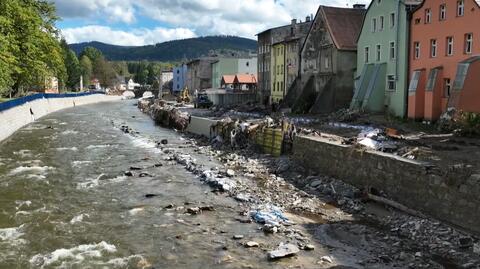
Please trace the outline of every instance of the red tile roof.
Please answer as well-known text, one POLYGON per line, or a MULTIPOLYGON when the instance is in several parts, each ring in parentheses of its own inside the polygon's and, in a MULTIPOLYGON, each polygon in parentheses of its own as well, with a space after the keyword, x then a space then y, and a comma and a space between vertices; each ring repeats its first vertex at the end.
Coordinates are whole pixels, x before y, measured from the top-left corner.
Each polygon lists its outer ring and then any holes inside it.
POLYGON ((239 74, 235 76, 235 78, 234 83, 243 84, 255 84, 257 83, 257 79, 256 75, 250 74, 239 74))
POLYGON ((222 83, 227 84, 233 84, 235 79, 235 75, 224 75, 222 78, 222 83))
POLYGON ((365 9, 343 8, 332 7, 324 6, 320 6, 319 10, 322 14, 324 18, 330 34, 337 48, 341 50, 357 50, 356 40, 362 28, 363 20, 366 11, 365 9))

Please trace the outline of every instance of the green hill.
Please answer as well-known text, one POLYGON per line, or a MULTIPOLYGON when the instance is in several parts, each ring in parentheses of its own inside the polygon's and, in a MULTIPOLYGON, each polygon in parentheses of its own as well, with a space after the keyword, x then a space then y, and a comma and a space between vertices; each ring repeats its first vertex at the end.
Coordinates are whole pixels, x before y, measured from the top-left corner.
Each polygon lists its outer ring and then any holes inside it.
POLYGON ((107 44, 99 42, 90 42, 74 44, 69 45, 78 55, 86 46, 94 47, 100 50, 105 55, 107 59, 114 61, 139 61, 143 60, 154 61, 178 61, 184 59, 190 59, 208 55, 212 53, 219 55, 240 54, 246 54, 250 52, 255 52, 257 48, 257 42, 254 40, 232 36, 210 36, 170 41, 154 45, 142 46, 119 46, 107 44))

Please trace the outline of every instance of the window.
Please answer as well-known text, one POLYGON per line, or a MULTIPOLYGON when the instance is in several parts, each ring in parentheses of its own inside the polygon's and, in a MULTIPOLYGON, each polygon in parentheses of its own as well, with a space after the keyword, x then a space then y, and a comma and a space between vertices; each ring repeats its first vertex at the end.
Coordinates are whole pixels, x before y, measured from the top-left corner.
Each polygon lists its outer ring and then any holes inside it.
POLYGON ((436 67, 435 69, 431 69, 429 75, 426 87, 426 91, 433 91, 437 77, 438 73, 438 69, 436 67))
POLYGON ((365 47, 364 54, 365 63, 369 63, 369 47, 365 47))
POLYGON ((396 89, 396 85, 395 76, 393 75, 388 75, 387 78, 387 89, 390 91, 395 91, 396 89))
POLYGON ((410 81, 409 90, 411 92, 415 92, 417 89, 419 80, 421 73, 421 71, 414 71, 411 82, 410 81))
POLYGON ((444 81, 444 97, 449 97, 451 92, 451 80, 449 78, 445 78, 444 81))
POLYGON ((420 42, 414 42, 414 57, 415 59, 419 59, 420 57, 420 42))
POLYGON ((420 18, 416 18, 415 20, 415 24, 420 24, 421 23, 421 19, 420 18))
POLYGON ((431 23, 431 9, 426 9, 425 12, 425 24, 427 24, 431 23))
POLYGON ((465 80, 468 72, 469 67, 469 63, 462 63, 458 64, 456 77, 454 83, 453 89, 456 91, 458 91, 463 89, 465 80))
POLYGON ((246 62, 246 66, 249 67, 249 62, 246 62))
POLYGON ((379 29, 380 27, 379 31, 383 31, 384 27, 384 16, 380 16, 380 24, 379 29))
POLYGON ((376 32, 377 26, 377 22, 376 18, 373 18, 372 21, 372 32, 376 32))
POLYGON ((395 27, 396 19, 395 13, 391 13, 390 16, 390 26, 391 28, 395 27))
POLYGON ((464 16, 464 0, 460 0, 458 1, 457 2, 457 16, 464 16))
POLYGON ((377 49, 376 52, 376 60, 379 61, 381 60, 381 45, 377 45, 376 48, 377 49))
POLYGON ((390 42, 390 59, 393 60, 394 60, 396 56, 394 55, 396 54, 395 51, 395 42, 390 42))
POLYGON ((470 54, 472 53, 473 41, 473 34, 471 33, 469 33, 465 35, 465 54, 470 54))
POLYGON ((454 43, 453 36, 452 38, 451 36, 446 38, 446 55, 448 56, 452 56, 454 52, 454 48, 453 47, 454 43))
POLYGON ((431 39, 431 57, 434 58, 437 56, 437 40, 435 39, 431 39))
POLYGON ((440 9, 439 20, 442 21, 446 19, 446 6, 447 5, 444 4, 440 5, 440 9))
POLYGON ((324 61, 325 65, 325 69, 329 69, 330 67, 330 62, 328 57, 325 57, 324 61))

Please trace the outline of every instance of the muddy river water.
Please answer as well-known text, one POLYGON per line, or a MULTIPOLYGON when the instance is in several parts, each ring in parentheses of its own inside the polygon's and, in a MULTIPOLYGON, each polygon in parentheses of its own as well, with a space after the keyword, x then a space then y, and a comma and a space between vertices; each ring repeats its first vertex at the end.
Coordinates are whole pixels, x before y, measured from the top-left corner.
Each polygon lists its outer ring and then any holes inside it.
POLYGON ((158 164, 164 162, 162 154, 151 141, 167 139, 170 147, 182 147, 186 140, 178 133, 154 125, 151 119, 140 113, 131 101, 72 108, 49 115, 22 129, 0 144, 0 268, 283 268, 308 262, 314 263, 313 253, 302 260, 288 260, 274 263, 269 262, 264 251, 245 248, 232 239, 233 235, 240 234, 253 239, 260 233, 257 224, 247 224, 236 221, 238 203, 231 198, 213 193, 210 188, 180 166, 158 164), (211 206, 216 210, 197 215, 184 214, 187 206, 211 206), (145 168, 149 175, 129 177, 123 174, 133 166, 145 168), (126 135, 116 127, 126 124, 142 134, 136 138, 126 135))

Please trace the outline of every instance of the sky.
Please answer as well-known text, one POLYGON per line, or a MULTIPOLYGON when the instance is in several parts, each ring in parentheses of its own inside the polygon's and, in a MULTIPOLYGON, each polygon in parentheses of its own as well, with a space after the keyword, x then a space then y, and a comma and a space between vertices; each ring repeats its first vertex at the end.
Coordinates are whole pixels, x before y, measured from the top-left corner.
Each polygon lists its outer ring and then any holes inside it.
POLYGON ((266 29, 287 24, 294 18, 304 21, 307 15, 315 15, 319 5, 326 5, 342 7, 352 7, 355 3, 368 4, 369 0, 51 0, 56 6, 57 12, 61 19, 57 24, 68 43, 75 43, 93 41, 98 41, 115 45, 138 46, 154 44, 172 40, 212 35, 232 35, 255 39, 255 34, 266 29))

